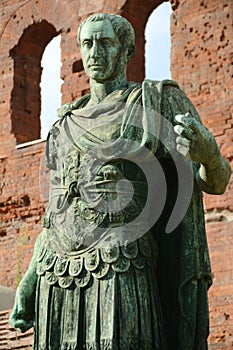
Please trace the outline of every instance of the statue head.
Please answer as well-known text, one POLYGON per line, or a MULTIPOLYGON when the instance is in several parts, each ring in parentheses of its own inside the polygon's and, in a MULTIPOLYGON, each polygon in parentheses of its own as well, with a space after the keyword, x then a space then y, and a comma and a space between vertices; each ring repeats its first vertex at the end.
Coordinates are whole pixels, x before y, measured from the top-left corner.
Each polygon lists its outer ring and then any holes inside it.
POLYGON ((125 81, 127 64, 135 49, 134 40, 134 31, 131 25, 127 20, 120 16, 102 13, 100 14, 96 14, 89 17, 81 23, 78 32, 78 42, 80 46, 84 68, 87 74, 92 81, 101 82, 112 82, 116 80, 125 81))
POLYGON ((111 23, 113 29, 119 40, 121 47, 122 51, 126 51, 127 53, 127 63, 129 60, 133 55, 135 51, 135 35, 134 30, 130 22, 123 17, 118 15, 103 13, 97 13, 99 14, 94 14, 85 19, 80 25, 78 29, 77 38, 78 44, 80 44, 80 36, 83 26, 89 23, 107 20, 111 23))

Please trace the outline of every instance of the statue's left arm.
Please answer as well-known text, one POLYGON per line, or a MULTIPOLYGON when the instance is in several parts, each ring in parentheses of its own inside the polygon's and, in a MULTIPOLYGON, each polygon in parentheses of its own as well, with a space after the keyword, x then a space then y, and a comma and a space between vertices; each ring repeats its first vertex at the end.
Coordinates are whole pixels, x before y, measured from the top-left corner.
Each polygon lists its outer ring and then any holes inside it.
POLYGON ((161 126, 161 133, 166 142, 171 149, 176 148, 178 152, 185 156, 190 157, 193 162, 200 166, 195 167, 195 178, 200 189, 202 191, 212 194, 220 194, 224 193, 229 181, 231 174, 231 169, 227 160, 223 158, 214 137, 211 133, 202 123, 197 111, 192 103, 186 95, 173 80, 165 80, 157 84, 162 94, 161 113, 173 125, 176 136, 176 140, 174 140, 174 133, 165 127, 161 126))
POLYGON ((37 272, 36 274, 38 254, 40 250, 40 246, 43 234, 43 230, 37 239, 34 249, 34 252, 28 269, 26 272, 19 285, 16 292, 15 301, 13 309, 9 319, 9 322, 13 327, 21 332, 24 332, 31 328, 34 324, 35 310, 35 296, 37 280, 37 272))
POLYGON ((188 113, 184 115, 178 115, 174 118, 177 124, 174 129, 178 135, 176 141, 177 145, 177 149, 180 153, 185 155, 189 154, 190 158, 201 165, 197 174, 197 181, 201 190, 211 194, 220 194, 224 193, 231 174, 231 169, 229 163, 222 156, 213 135, 211 133, 202 123, 191 117, 188 113))

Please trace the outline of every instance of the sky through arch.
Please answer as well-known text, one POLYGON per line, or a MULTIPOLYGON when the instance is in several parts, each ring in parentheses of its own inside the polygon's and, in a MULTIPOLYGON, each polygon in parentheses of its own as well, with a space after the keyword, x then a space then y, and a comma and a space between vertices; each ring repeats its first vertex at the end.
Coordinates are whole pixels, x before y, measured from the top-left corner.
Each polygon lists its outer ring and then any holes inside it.
POLYGON ((147 79, 161 80, 162 79, 171 79, 170 64, 171 36, 170 33, 170 18, 172 11, 171 7, 170 2, 164 2, 153 11, 148 20, 145 31, 145 37, 146 41, 145 50, 145 75, 147 79))
POLYGON ((60 50, 61 35, 58 35, 50 41, 51 42, 47 45, 43 54, 41 64, 43 69, 42 71, 41 82, 40 87, 41 85, 41 137, 42 139, 46 138, 48 132, 51 126, 57 119, 57 115, 56 110, 60 107, 61 103, 61 85, 63 81, 60 77, 61 61, 61 48, 60 50))

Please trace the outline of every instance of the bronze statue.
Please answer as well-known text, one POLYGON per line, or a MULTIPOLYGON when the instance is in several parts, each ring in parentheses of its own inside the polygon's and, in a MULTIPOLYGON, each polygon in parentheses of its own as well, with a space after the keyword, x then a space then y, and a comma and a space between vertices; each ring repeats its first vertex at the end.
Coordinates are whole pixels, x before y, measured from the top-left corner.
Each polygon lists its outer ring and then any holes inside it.
POLYGON ((208 312, 207 291, 211 283, 211 276, 202 205, 202 191, 219 195, 224 192, 231 173, 229 165, 222 157, 213 136, 202 124, 194 107, 176 83, 172 81, 157 82, 146 80, 141 84, 126 81, 126 67, 134 51, 134 31, 129 22, 120 16, 107 14, 94 14, 86 19, 79 28, 78 38, 85 70, 89 77, 91 92, 72 104, 65 104, 58 112, 59 119, 50 130, 47 141, 46 160, 51 173, 49 205, 44 218, 44 228, 37 241, 31 263, 17 290, 15 304, 10 320, 12 325, 23 332, 34 325, 34 350, 78 349, 127 350, 207 350, 208 324, 208 312))

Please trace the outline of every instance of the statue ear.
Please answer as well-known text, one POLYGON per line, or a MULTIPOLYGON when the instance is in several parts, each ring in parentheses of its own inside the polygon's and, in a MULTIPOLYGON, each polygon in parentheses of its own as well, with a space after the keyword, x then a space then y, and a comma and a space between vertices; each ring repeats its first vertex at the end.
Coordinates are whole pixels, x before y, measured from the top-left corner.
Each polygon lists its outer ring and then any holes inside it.
POLYGON ((128 58, 128 50, 121 49, 119 52, 119 57, 118 57, 119 59, 118 64, 122 65, 120 66, 124 65, 127 65, 129 59, 128 58))
POLYGON ((127 50, 127 63, 134 54, 135 52, 135 46, 131 45, 133 46, 130 46, 127 50))

